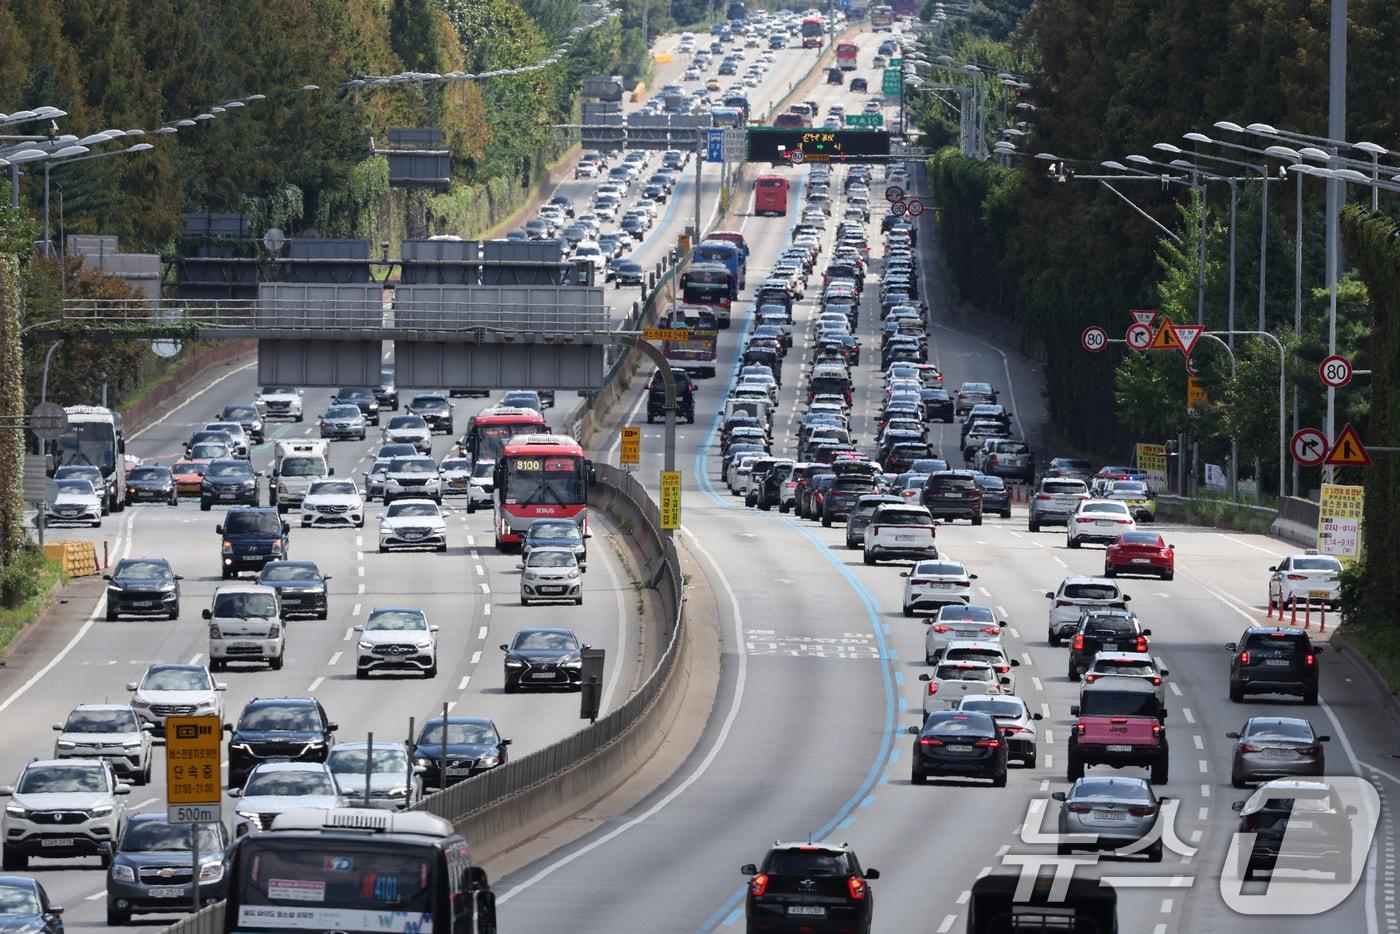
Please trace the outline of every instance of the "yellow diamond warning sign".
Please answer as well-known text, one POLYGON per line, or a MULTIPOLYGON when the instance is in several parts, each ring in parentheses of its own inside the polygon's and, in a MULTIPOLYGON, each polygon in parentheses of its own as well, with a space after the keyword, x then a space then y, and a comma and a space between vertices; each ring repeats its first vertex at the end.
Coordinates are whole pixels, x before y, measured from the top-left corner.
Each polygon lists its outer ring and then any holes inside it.
POLYGON ((1164 318, 1163 323, 1154 336, 1152 341, 1148 346, 1148 350, 1181 350, 1181 343, 1169 318, 1164 318))

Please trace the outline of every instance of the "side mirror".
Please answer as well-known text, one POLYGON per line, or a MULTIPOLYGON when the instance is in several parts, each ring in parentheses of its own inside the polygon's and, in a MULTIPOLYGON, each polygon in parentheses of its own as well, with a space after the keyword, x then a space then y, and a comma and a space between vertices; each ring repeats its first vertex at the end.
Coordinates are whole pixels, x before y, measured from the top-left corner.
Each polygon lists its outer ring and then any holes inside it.
POLYGON ((928 682, 932 680, 931 675, 927 674, 921 674, 918 679, 922 682, 928 682))
POLYGON ((1165 677, 1169 676, 1170 672, 1164 669, 1159 671, 1160 676, 1165 677))
POLYGON ((1132 600, 1132 599, 1131 595, 1124 594, 1122 598, 1124 602, 1128 602, 1132 600))
POLYGON ((114 789, 114 794, 119 795, 129 795, 132 790, 132 785, 125 783, 118 783, 114 789))
POLYGON ((1003 628, 1009 626, 1009 621, 1005 619, 998 620, 998 626, 1003 628))
POLYGON ((1043 719, 1043 715, 1038 712, 1031 714, 1031 719, 1034 721, 1040 721, 1043 719))
POLYGON ((1231 653, 1235 653, 1237 650, 1237 643, 1233 642, 1225 643, 1226 650, 1231 653))
POLYGON ((741 874, 750 875, 756 875, 758 871, 755 864, 750 863, 742 866, 740 870, 741 874))
POLYGON ((1003 676, 998 679, 999 683, 1004 686, 1011 684, 1011 678, 1003 676))
POLYGON ((53 731, 62 732, 63 728, 63 724, 55 723, 52 726, 53 731))
POLYGON ((213 689, 217 692, 223 692, 227 691, 227 684, 222 682, 216 682, 213 689))
POLYGON ((241 789, 231 788, 227 789, 226 793, 229 797, 236 798, 241 796, 241 789))
POLYGON ((365 628, 361 625, 353 626, 353 631, 358 632, 363 632, 365 628))
POLYGON ((1153 631, 1149 628, 1145 628, 1140 632, 1144 636, 1151 636, 1153 631))
POLYGON ((910 572, 904 571, 899 573, 900 578, 907 578, 910 576, 910 572))
POLYGON ((334 476, 335 472, 335 468, 333 467, 329 467, 328 470, 328 475, 334 476))
POLYGON ((504 651, 508 651, 508 645, 503 643, 499 645, 500 650, 504 651))
POLYGON ((920 727, 916 726, 909 726, 906 732, 910 735, 916 736, 920 735, 921 731, 920 727))
POLYGON ((508 738, 504 738, 499 741, 499 746, 504 747, 509 746, 513 744, 513 740, 508 738))
POLYGON ((1227 738, 1236 739, 1241 739, 1241 734, 1237 731, 1230 731, 1225 734, 1227 738))
POLYGON ((216 534, 223 534, 224 529, 222 524, 217 524, 215 530, 216 534))
POLYGON ((177 574, 173 576, 173 580, 180 581, 184 579, 183 575, 182 575, 177 574))
POLYGON ((49 913, 56 916, 60 916, 64 913, 64 909, 62 906, 52 905, 49 908, 49 913))
POLYGON ((1331 738, 1330 735, 1318 735, 1315 739, 1319 742, 1330 742, 1331 738))
POLYGON ((972 580, 978 579, 978 575, 974 573, 968 575, 969 579, 974 579, 972 580))
POLYGON ((283 521, 281 525, 283 535, 289 533, 291 527, 289 522, 283 521))
POLYGON ((137 682, 128 682, 126 685, 126 691, 133 692, 137 690, 137 682))
POLYGON ((1174 550, 1174 545, 1172 544, 1168 544, 1167 547, 1170 550, 1174 550))
POLYGON ((212 619, 212 610, 205 608, 201 613, 201 619, 208 620, 212 619))
POLYGON ((332 575, 328 574, 326 574, 322 576, 322 580, 324 581, 328 581, 332 579, 332 575))
POLYGON ((1278 570, 1277 566, 1271 566, 1267 569, 1271 572, 1275 572, 1278 570))
POLYGON ((140 728, 141 732, 148 733, 154 732, 154 725, 149 723, 141 723, 140 728))
POLYGON ((1236 801, 1231 804, 1231 809, 1236 812, 1241 812, 1244 806, 1245 802, 1241 801, 1236 801))
POLYGON ((1077 704, 1073 705, 1069 708, 1071 716, 1077 717, 1080 716, 1080 706, 1077 704))
POLYGON ((1325 650, 1323 646, 1318 646, 1314 645, 1316 646, 1312 646, 1311 650, 1315 656, 1323 654, 1325 650))
POLYGON ((1044 596, 1048 599, 1053 599, 1054 597, 1054 593, 1052 592, 1046 592, 1044 596))
POLYGON ((875 880, 880 878, 880 873, 878 869, 871 868, 864 871, 864 877, 868 880, 875 880))
POLYGON ((110 574, 103 574, 101 579, 110 581, 112 579, 110 574))
POLYGON ((440 626, 436 625, 430 625, 429 630, 431 632, 436 632, 440 631, 440 626))
POLYGON ((328 732, 333 732, 337 731, 339 727, 338 723, 334 722, 326 722, 326 728, 328 732))
POLYGON ((1054 800, 1062 802, 1066 800, 1067 796, 1065 792, 1061 791, 1057 791, 1052 793, 1051 797, 1054 800))
POLYGON ((517 570, 523 570, 525 567, 524 563, 519 563, 515 566, 517 570))

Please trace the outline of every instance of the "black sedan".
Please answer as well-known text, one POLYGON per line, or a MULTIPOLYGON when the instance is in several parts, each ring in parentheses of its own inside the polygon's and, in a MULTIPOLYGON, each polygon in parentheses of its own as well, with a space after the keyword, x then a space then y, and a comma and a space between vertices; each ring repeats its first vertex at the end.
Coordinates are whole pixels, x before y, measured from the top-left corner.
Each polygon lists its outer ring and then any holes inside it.
POLYGON ((549 687, 578 688, 581 682, 581 645, 572 630, 560 628, 527 628, 519 631, 510 644, 499 646, 504 653, 504 692, 514 693, 524 688, 549 687))
POLYGON ((63 934, 64 928, 62 917, 63 908, 52 904, 42 884, 35 880, 23 876, 3 875, 0 879, 0 929, 31 934, 63 934))
POLYGON ((627 286, 641 286, 645 278, 645 270, 640 264, 630 260, 617 260, 610 264, 613 270, 613 278, 618 287, 627 286))
POLYGON ((422 770, 425 789, 437 789, 447 784, 452 784, 474 775, 503 765, 508 759, 507 748, 512 741, 501 736, 494 722, 486 718, 460 717, 437 717, 427 721, 419 733, 413 751, 413 764, 422 770))
POLYGON ((162 466, 138 466, 127 472, 124 498, 126 506, 141 502, 152 502, 163 503, 173 506, 178 505, 178 496, 173 475, 170 468, 162 466))
POLYGON ((102 575, 108 582, 106 593, 106 619, 113 622, 122 614, 147 616, 158 615, 173 620, 179 619, 180 583, 183 577, 174 573, 166 558, 129 558, 119 561, 111 573, 102 575))
POLYGON ((953 401, 945 389, 934 387, 928 387, 920 390, 920 398, 925 410, 925 417, 927 421, 938 421, 950 424, 954 422, 954 412, 953 401))
POLYGON ((913 726, 909 730, 915 737, 911 759, 911 783, 925 784, 929 776, 956 775, 991 779, 993 787, 1005 787, 1007 779, 1008 749, 993 718, 989 714, 967 711, 940 711, 930 714, 922 729, 913 726))
POLYGON ((322 575, 315 563, 308 561, 272 561, 264 566, 257 579, 258 583, 274 588, 278 594, 284 620, 298 615, 323 620, 328 619, 328 602, 326 582, 331 579, 331 575, 322 575))

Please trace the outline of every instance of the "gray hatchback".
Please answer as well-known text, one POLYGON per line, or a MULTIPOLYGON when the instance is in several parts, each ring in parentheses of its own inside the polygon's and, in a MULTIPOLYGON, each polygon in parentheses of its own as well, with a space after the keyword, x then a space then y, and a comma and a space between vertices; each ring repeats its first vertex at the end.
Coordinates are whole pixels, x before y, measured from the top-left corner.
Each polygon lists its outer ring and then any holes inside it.
POLYGON ((1321 776, 1325 774, 1325 757, 1321 744, 1330 741, 1330 736, 1316 734, 1310 722, 1302 718, 1280 717, 1253 717, 1246 722, 1242 730, 1227 732, 1226 737, 1237 740, 1232 756, 1231 781, 1234 788, 1245 788, 1247 783, 1289 776, 1321 776))

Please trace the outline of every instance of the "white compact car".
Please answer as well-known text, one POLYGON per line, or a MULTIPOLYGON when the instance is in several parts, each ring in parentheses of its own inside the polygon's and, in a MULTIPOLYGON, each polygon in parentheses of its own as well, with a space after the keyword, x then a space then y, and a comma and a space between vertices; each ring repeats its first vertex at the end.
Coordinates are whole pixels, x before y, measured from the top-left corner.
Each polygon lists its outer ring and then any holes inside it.
POLYGON ((439 503, 442 499, 441 479, 436 463, 427 455, 395 457, 384 473, 382 498, 385 504, 401 498, 427 498, 439 503))
POLYGON ((428 624, 426 616, 421 610, 412 608, 377 608, 372 610, 363 626, 354 627, 358 635, 356 673, 357 679, 365 679, 373 671, 419 671, 428 679, 437 675, 437 638, 438 626, 428 624))
POLYGON ((54 758, 103 759, 110 763, 117 774, 137 784, 148 784, 151 776, 152 743, 149 725, 143 725, 130 706, 113 704, 81 704, 72 710, 64 723, 55 723, 52 728, 59 734, 55 741, 54 758))
POLYGON ((86 479, 72 478, 54 481, 57 492, 52 502, 46 502, 44 508, 45 523, 51 525, 62 523, 84 523, 100 528, 102 519, 102 499, 91 481, 86 479))
POLYGON ((938 558, 934 522, 928 509, 922 506, 898 504, 881 505, 872 516, 865 533, 863 561, 867 565, 875 565, 881 560, 901 558, 917 560, 938 558))
POLYGON ((329 478, 312 481, 301 503, 301 527, 328 526, 362 528, 364 524, 364 501, 354 480, 329 478))
POLYGON ((1158 669, 1154 659, 1150 654, 1133 652, 1112 652, 1100 651, 1095 655, 1083 677, 1086 684, 1109 678, 1137 678, 1148 682, 1154 687, 1159 706, 1165 709, 1166 701, 1166 678, 1169 673, 1166 669, 1158 669))
POLYGON ((265 420, 275 418, 288 418, 295 422, 303 422, 302 393, 299 389, 281 386, 264 386, 256 396, 254 402, 255 407, 265 420))
POLYGON ((394 501, 387 506, 380 522, 378 549, 380 553, 402 548, 432 548, 438 552, 446 552, 447 548, 445 518, 438 503, 427 499, 403 499, 394 501))
POLYGON ((1336 606, 1340 598, 1340 585, 1339 576, 1342 570, 1341 562, 1334 556, 1315 554, 1302 554, 1288 557, 1270 569, 1268 588, 1270 601, 1276 605, 1288 605, 1295 599, 1302 601, 1324 602, 1331 606, 1336 606))
POLYGON ((1044 596, 1052 602, 1049 613, 1048 628, 1048 640, 1051 646, 1058 646, 1062 640, 1071 637, 1077 628, 1083 610, 1094 608, 1109 608, 1126 609, 1126 603, 1131 599, 1130 595, 1123 594, 1116 582, 1104 578, 1084 577, 1069 577, 1062 581, 1057 591, 1047 591, 1044 596))
POLYGON ((572 548, 552 547, 538 547, 531 550, 519 567, 521 571, 520 588, 520 601, 523 606, 539 601, 571 601, 577 605, 583 602, 580 570, 577 557, 572 548))
POLYGON ((923 692, 922 709, 925 717, 936 711, 957 708, 966 696, 997 695, 1003 693, 1003 686, 1009 679, 999 678, 993 667, 985 662, 965 661, 944 661, 939 663, 931 674, 920 675, 920 681, 927 685, 923 692))
POLYGON ((998 619, 991 608, 977 605, 946 604, 939 609, 937 616, 928 621, 929 626, 925 641, 926 664, 932 665, 940 658, 950 642, 957 640, 996 640, 1001 638, 1002 630, 1007 624, 1006 620, 998 619))
POLYGON ((1006 687, 1008 693, 1014 693, 1015 687, 1013 668, 1019 667, 1020 661, 1009 657, 1000 637, 995 638, 960 640, 951 640, 945 649, 940 662, 964 661, 983 662, 990 665, 1006 687))
POLYGON ((1121 534, 1136 530, 1136 523, 1129 507, 1121 501, 1102 499, 1090 499, 1080 503, 1074 514, 1068 519, 1066 543, 1067 547, 1074 549, 1086 542, 1097 542, 1105 544, 1112 544, 1118 541, 1121 534))
POLYGON ((452 495, 470 496, 473 469, 471 459, 457 456, 449 456, 443 458, 439 465, 439 473, 443 496, 452 495))
POLYGON ((911 571, 900 573, 906 579, 903 601, 903 616, 913 617, 916 611, 930 609, 936 610, 950 603, 971 603, 971 581, 977 578, 977 574, 970 574, 962 562, 944 559, 917 562, 911 571))

